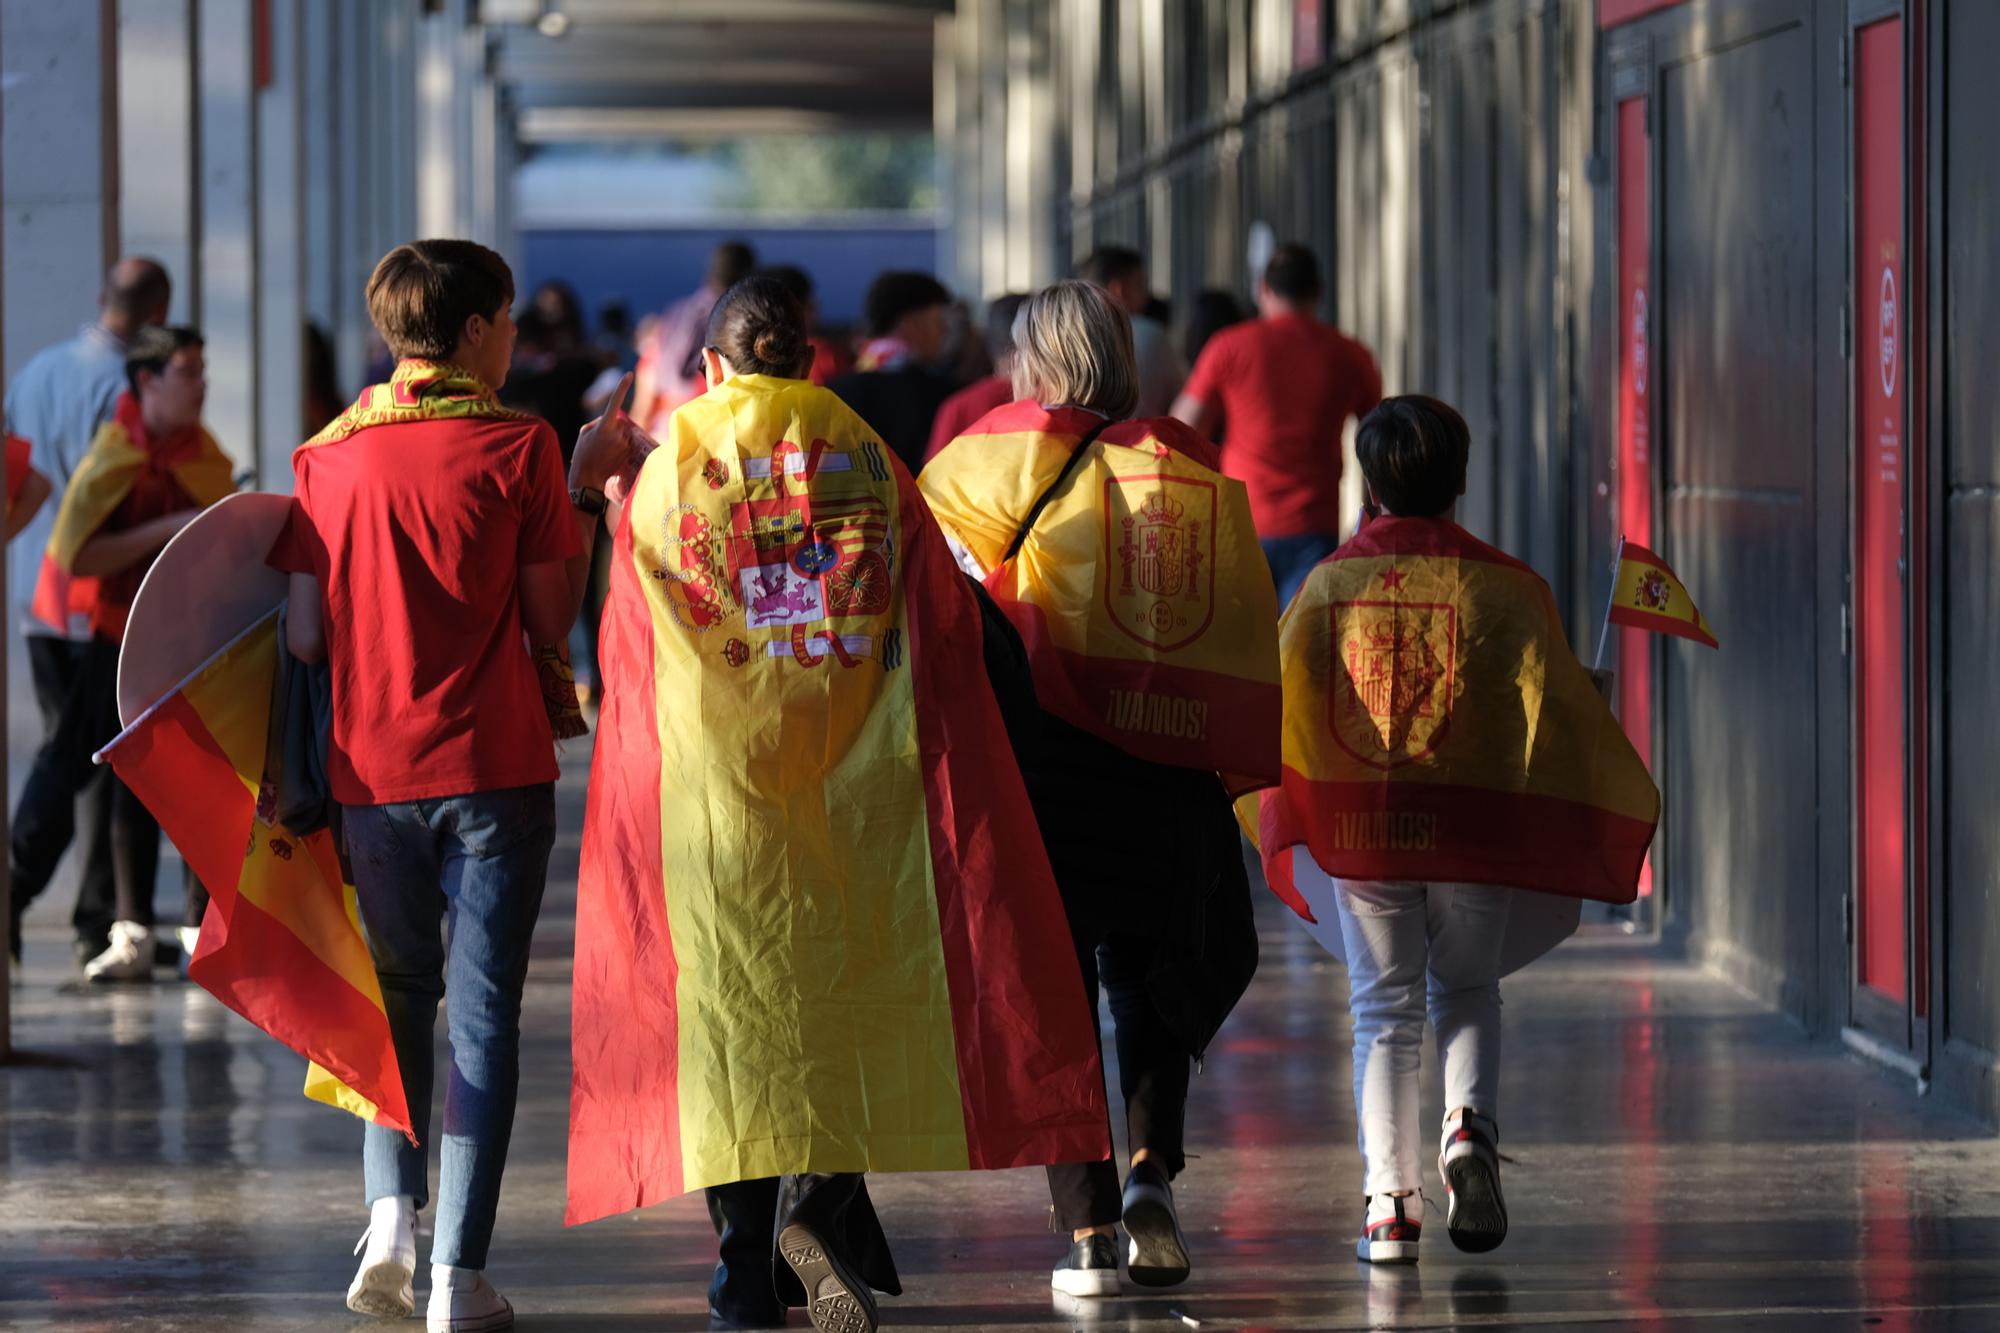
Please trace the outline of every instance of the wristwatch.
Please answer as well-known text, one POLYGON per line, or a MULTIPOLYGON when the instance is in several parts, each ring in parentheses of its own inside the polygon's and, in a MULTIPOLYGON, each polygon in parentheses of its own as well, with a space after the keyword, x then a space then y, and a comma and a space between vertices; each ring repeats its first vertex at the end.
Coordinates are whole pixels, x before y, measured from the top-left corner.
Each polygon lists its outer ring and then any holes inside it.
POLYGON ((591 487, 581 487, 570 490, 569 495, 574 508, 592 517, 602 516, 608 508, 608 501, 604 491, 591 487))

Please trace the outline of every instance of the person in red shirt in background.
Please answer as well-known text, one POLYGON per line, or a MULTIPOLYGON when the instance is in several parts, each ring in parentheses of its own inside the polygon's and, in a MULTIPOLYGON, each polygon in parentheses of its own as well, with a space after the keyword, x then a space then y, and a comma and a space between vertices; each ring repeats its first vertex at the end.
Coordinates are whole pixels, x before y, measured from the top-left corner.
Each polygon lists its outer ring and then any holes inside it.
POLYGON ((624 467, 636 433, 620 413, 630 381, 621 383, 605 416, 582 430, 566 482, 557 439, 546 422, 498 403, 514 345, 512 272, 496 253, 466 240, 427 240, 400 246, 382 260, 368 284, 369 315, 399 359, 390 384, 377 386, 294 456, 297 498, 269 563, 291 575, 286 644, 301 661, 330 663, 333 693, 328 779, 420 1146, 377 1124, 364 1130, 364 1188, 372 1212, 362 1264, 347 1294, 350 1310, 381 1316, 413 1313, 414 1217, 426 1199, 435 1013, 448 984, 452 1060, 446 1095, 428 1318, 432 1332, 511 1328, 512 1308, 483 1275, 516 1104, 521 996, 555 833, 553 728, 529 645, 561 642, 579 612, 588 570, 588 541, 605 507, 604 486, 624 467))
POLYGON ((1028 296, 1020 293, 1008 293, 994 299, 987 307, 984 334, 994 373, 957 391, 943 402, 935 419, 923 461, 926 462, 993 409, 1014 401, 1012 382, 1015 346, 1013 327, 1015 318, 1028 296))
POLYGON ((1173 416, 1206 433, 1226 418, 1228 442, 1221 452, 1223 473, 1246 483, 1252 513, 1277 589, 1280 609, 1286 606, 1311 568, 1339 546, 1342 437, 1347 419, 1364 416, 1382 400, 1381 374, 1369 349, 1316 317, 1322 289, 1318 262, 1305 246, 1288 243, 1276 247, 1257 290, 1258 319, 1221 330, 1208 341, 1173 409, 1173 416))
MULTIPOLYGON (((201 426, 206 384, 202 336, 191 328, 147 328, 137 333, 124 352, 128 391, 117 399, 112 420, 100 426, 66 486, 38 580, 34 614, 52 625, 80 615, 93 634, 72 684, 76 702, 62 745, 38 754, 17 808, 13 847, 17 911, 46 887, 69 839, 67 812, 95 774, 91 757, 120 731, 116 694, 118 656, 130 608, 157 553, 204 508, 234 491, 233 463, 201 426)), ((131 790, 113 776, 111 806, 115 915, 106 947, 84 965, 87 981, 149 980, 156 962, 154 897, 161 835, 157 823, 131 790)), ((206 898, 191 875, 188 879, 188 925, 197 923, 206 898)))
POLYGON ((24 438, 9 434, 4 437, 6 504, 4 540, 9 542, 33 520, 53 492, 48 478, 31 466, 31 443, 24 438))

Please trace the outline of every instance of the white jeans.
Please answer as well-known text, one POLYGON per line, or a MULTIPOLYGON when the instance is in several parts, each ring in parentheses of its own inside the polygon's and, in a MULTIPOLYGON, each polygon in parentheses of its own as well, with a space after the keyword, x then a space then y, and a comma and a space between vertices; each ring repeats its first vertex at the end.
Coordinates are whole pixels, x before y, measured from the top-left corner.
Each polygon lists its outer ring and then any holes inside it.
POLYGON ((1417 1189, 1421 1184, 1420 1059, 1427 1005, 1443 1067, 1446 1111, 1466 1106, 1497 1122, 1497 1092, 1500 1052, 1499 966, 1511 892, 1504 888, 1446 883, 1393 883, 1338 880, 1338 913, 1348 967, 1353 1028, 1353 1083, 1367 1195, 1417 1189))

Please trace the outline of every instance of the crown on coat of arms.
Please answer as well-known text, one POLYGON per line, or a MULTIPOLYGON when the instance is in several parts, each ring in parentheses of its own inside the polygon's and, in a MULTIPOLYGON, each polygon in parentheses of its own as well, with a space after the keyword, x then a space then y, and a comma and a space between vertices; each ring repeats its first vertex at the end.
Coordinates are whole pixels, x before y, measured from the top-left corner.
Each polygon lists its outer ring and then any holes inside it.
POLYGON ((1139 518, 1146 523, 1177 523, 1184 510, 1184 504, 1171 498, 1164 492, 1156 492, 1149 497, 1139 511, 1139 518))
POLYGON ((1366 627, 1363 632, 1372 647, 1383 650, 1400 650, 1414 646, 1419 637, 1413 627, 1391 620, 1381 620, 1366 627))

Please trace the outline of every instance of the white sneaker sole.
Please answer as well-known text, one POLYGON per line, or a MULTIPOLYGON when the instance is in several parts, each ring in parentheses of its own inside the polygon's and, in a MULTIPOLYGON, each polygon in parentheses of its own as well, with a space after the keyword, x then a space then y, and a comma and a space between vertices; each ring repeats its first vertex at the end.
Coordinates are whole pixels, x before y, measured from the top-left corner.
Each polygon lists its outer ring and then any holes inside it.
POLYGON ((413 1286, 413 1268, 406 1268, 390 1259, 386 1259, 363 1267, 356 1275, 347 1294, 346 1305, 353 1313, 384 1318, 407 1318, 415 1313, 413 1286))
POLYGON ((1118 1275, 1115 1270, 1056 1269, 1052 1272, 1051 1285, 1053 1290, 1069 1296, 1092 1298, 1114 1297, 1120 1294, 1118 1275))
POLYGON ((1191 1266, 1186 1245, 1172 1207, 1160 1199, 1148 1197, 1125 1208, 1123 1220, 1129 1239, 1127 1272, 1136 1284, 1151 1287, 1170 1287, 1184 1282, 1190 1274, 1191 1266))
POLYGON ((799 1279, 808 1299, 807 1315, 818 1333, 876 1333, 878 1317, 866 1284, 829 1250, 814 1229, 794 1222, 780 1231, 778 1242, 780 1254, 799 1279))
POLYGON ((1357 1241, 1356 1251, 1359 1261, 1374 1264, 1413 1264, 1417 1262, 1419 1241, 1371 1241, 1364 1237, 1357 1241))
POLYGON ((513 1328, 515 1321, 514 1311, 503 1299, 503 1308, 481 1315, 442 1316, 433 1314, 427 1316, 427 1333, 492 1333, 513 1328))

